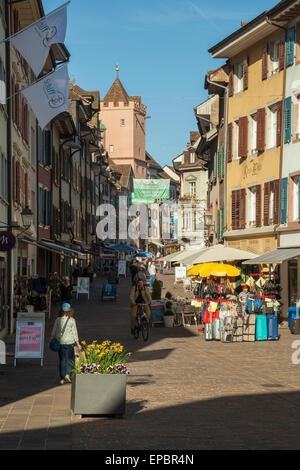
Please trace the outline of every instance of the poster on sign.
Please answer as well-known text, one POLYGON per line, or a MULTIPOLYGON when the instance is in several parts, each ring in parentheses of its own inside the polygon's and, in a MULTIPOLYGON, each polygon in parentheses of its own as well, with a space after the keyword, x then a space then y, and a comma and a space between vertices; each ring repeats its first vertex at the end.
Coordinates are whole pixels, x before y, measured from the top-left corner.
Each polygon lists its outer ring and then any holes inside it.
POLYGON ((78 277, 77 280, 77 300, 79 294, 87 294, 88 296, 88 300, 90 297, 90 279, 87 277, 78 277))
POLYGON ((43 365, 44 343, 44 321, 17 321, 16 328, 16 332, 15 355, 14 364, 16 367, 16 359, 23 358, 37 358, 41 359, 41 365, 43 365))
POLYGON ((186 279, 186 267, 175 267, 175 282, 185 279, 186 279))
POLYGON ((127 277, 126 276, 126 260, 119 260, 118 265, 118 275, 121 276, 127 277))

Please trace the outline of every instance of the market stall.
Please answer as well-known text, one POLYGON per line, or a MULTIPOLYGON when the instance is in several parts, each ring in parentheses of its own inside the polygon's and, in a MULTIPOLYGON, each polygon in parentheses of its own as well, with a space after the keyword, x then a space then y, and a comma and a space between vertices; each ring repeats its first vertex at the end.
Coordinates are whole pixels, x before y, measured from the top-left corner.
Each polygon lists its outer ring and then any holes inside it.
POLYGON ((270 277, 266 280, 263 275, 252 276, 248 276, 247 281, 240 285, 241 292, 237 295, 232 286, 236 283, 234 279, 241 276, 241 271, 235 266, 217 263, 205 263, 207 264, 196 265, 187 271, 187 275, 196 277, 198 281, 194 299, 191 303, 198 311, 198 316, 204 325, 205 340, 221 340, 225 342, 272 340, 278 339, 278 317, 280 304, 277 299, 277 294, 271 291, 277 288, 269 273, 263 273, 270 277))

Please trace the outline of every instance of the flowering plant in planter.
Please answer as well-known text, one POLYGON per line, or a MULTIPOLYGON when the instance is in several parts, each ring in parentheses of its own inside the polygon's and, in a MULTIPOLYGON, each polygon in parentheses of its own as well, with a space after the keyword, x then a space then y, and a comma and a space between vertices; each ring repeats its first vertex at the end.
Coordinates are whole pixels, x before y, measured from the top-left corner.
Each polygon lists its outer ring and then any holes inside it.
POLYGON ((85 341, 82 341, 82 350, 76 363, 73 372, 76 374, 125 374, 129 376, 130 372, 126 365, 131 353, 127 353, 124 348, 120 343, 113 343, 110 341, 105 341, 100 344, 96 340, 88 346, 85 341))

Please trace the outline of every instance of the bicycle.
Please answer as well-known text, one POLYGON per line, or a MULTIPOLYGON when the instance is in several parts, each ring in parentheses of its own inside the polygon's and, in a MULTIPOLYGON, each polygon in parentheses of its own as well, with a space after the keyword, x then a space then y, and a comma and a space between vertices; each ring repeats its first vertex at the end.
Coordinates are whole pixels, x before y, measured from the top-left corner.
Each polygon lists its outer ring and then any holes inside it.
POLYGON ((136 322, 135 324, 134 331, 134 335, 135 339, 138 339, 140 331, 141 331, 144 341, 147 341, 149 337, 149 323, 147 319, 145 311, 145 306, 148 304, 137 304, 136 322))

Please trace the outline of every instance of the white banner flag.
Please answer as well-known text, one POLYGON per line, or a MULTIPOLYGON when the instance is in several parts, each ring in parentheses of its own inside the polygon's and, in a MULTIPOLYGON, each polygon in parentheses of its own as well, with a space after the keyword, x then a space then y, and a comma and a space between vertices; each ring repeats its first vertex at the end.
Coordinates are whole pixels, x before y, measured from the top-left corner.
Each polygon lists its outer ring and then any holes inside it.
POLYGON ((37 77, 39 75, 46 61, 50 48, 51 44, 60 43, 64 43, 65 39, 67 23, 67 4, 55 12, 51 13, 14 36, 9 39, 11 42, 26 60, 37 77))
POLYGON ((64 66, 22 91, 23 96, 24 95, 36 116, 42 129, 57 115, 67 110, 68 106, 69 78, 67 65, 64 66))

